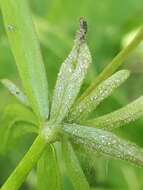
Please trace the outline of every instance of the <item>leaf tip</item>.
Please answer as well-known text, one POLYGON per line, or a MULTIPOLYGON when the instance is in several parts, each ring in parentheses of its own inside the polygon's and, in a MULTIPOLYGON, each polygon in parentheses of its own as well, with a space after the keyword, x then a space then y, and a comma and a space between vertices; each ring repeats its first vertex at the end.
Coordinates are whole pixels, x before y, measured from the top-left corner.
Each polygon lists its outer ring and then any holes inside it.
POLYGON ((130 78, 129 77, 131 72, 128 70, 124 69, 117 72, 122 76, 120 77, 122 77, 126 79, 130 78))

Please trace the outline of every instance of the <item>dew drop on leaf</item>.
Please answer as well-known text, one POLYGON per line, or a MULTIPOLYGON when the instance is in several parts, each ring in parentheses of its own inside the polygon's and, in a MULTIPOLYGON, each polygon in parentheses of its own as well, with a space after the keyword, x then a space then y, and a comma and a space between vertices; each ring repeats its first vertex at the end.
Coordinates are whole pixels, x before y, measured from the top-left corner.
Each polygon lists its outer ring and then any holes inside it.
POLYGON ((10 33, 11 32, 15 31, 15 26, 11 24, 9 24, 7 25, 7 29, 10 33))

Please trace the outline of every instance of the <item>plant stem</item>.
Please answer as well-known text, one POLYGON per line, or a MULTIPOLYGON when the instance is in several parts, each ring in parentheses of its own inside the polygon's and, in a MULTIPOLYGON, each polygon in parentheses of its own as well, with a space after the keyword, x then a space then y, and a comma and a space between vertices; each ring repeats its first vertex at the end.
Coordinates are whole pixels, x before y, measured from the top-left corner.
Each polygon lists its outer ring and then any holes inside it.
POLYGON ((2 187, 1 186, 1 190, 18 190, 24 181, 26 177, 36 163, 43 151, 46 145, 46 140, 40 135, 39 135, 34 142, 31 147, 21 161, 13 172, 2 187))
POLYGON ((118 67, 122 65, 123 62, 128 56, 137 46, 143 39, 143 26, 142 26, 134 38, 129 44, 129 45, 124 48, 115 58, 111 61, 99 75, 95 80, 87 89, 81 96, 79 99, 79 101, 80 101, 90 93, 100 82, 106 79, 112 75, 118 68, 118 67))

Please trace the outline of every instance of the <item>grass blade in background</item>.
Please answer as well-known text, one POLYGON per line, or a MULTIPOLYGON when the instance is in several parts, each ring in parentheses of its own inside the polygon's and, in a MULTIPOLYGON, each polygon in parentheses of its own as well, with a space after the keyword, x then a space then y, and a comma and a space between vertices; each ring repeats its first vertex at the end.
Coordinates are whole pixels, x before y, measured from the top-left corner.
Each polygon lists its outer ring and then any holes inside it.
POLYGON ((25 95, 14 83, 7 79, 2 79, 1 82, 7 89, 10 93, 16 97, 18 101, 27 106, 30 106, 30 104, 26 96, 25 95))
POLYGON ((48 145, 45 150, 43 154, 38 162, 37 168, 38 186, 38 190, 48 190, 46 189, 55 190, 61 190, 61 183, 59 167, 58 168, 56 153, 54 147, 52 145, 48 145))
POLYGON ((90 188, 86 178, 81 167, 77 157, 73 149, 71 143, 66 140, 65 142, 63 139, 62 146, 62 150, 64 162, 66 166, 67 174, 69 177, 72 183, 75 190, 90 190, 90 188))
MULTIPOLYGON (((62 121, 68 112, 75 99, 77 96, 84 79, 87 72, 87 69, 91 61, 91 57, 90 52, 86 43, 82 38, 84 37, 83 35, 81 39, 77 39, 76 38, 74 46, 71 52, 65 61, 62 65, 59 73, 55 89, 53 97, 53 100, 51 110, 51 120, 53 120, 58 123, 62 121)), ((85 30, 84 28, 80 28, 80 30, 85 30)), ((81 22, 86 22, 82 20, 81 22)), ((80 34, 84 35, 82 33, 78 33, 80 34)))
POLYGON ((43 62, 40 51, 40 49, 35 32, 27 2, 27 0, 6 0, 0 2, 0 6, 2 11, 4 22, 7 33, 11 47, 14 56, 16 61, 21 79, 27 96, 32 107, 34 111, 41 120, 48 118, 49 111, 48 98, 48 88, 45 70, 43 62))
POLYGON ((84 148, 89 150, 92 151, 98 152, 111 157, 127 161, 134 164, 138 166, 142 166, 143 168, 143 149, 136 145, 130 142, 121 139, 112 133, 101 129, 94 128, 77 125, 67 124, 65 124, 63 130, 67 133, 74 144, 81 145, 81 148, 84 148))
POLYGON ((81 101, 83 102, 77 102, 77 104, 75 104, 71 110, 70 115, 70 121, 78 121, 78 122, 84 119, 85 120, 91 112, 95 110, 98 105, 106 98, 118 87, 128 78, 130 73, 129 72, 128 70, 122 70, 117 72, 109 78, 104 81, 94 90, 86 97, 81 101))
POLYGON ((129 123, 136 120, 137 119, 143 117, 143 96, 141 96, 141 97, 132 102, 124 107, 113 112, 102 116, 88 121, 83 122, 85 123, 85 124, 92 127, 94 126, 100 128, 104 128, 106 130, 111 130, 119 127, 129 123))

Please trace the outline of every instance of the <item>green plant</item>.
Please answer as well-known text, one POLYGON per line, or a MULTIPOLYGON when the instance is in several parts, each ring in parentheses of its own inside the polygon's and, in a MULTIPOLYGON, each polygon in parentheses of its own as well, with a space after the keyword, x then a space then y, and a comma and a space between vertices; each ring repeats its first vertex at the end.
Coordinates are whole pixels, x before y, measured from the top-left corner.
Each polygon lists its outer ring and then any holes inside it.
POLYGON ((113 74, 132 50, 136 47, 143 38, 143 28, 141 28, 131 43, 116 56, 113 60, 96 79, 92 85, 78 98, 77 97, 91 61, 91 56, 86 41, 85 37, 87 30, 87 25, 83 18, 80 19, 80 29, 77 34, 75 40, 74 45, 68 57, 62 65, 57 80, 52 101, 50 106, 48 98, 48 87, 45 70, 38 42, 35 33, 29 9, 25 0, 6 0, 0 3, 7 33, 12 51, 15 58, 18 69, 24 88, 24 93, 14 84, 10 81, 6 79, 1 80, 4 85, 17 99, 21 104, 8 105, 4 111, 1 123, 0 134, 1 143, 0 152, 4 152, 10 144, 10 139, 29 133, 36 133, 37 137, 32 145, 21 161, 1 188, 1 190, 18 190, 33 167, 37 164, 38 188, 44 190, 48 187, 52 190, 62 188, 59 165, 57 161, 55 146, 55 142, 59 142, 62 146, 62 153, 68 176, 69 176, 75 189, 89 190, 90 188, 75 152, 81 149, 98 152, 107 155, 133 163, 139 166, 143 166, 143 150, 138 146, 119 138, 111 132, 108 131, 137 119, 143 115, 143 101, 141 97, 123 108, 112 113, 95 119, 89 120, 90 115, 103 100, 107 97, 120 85, 129 77, 129 71, 125 70, 121 70, 113 74))

